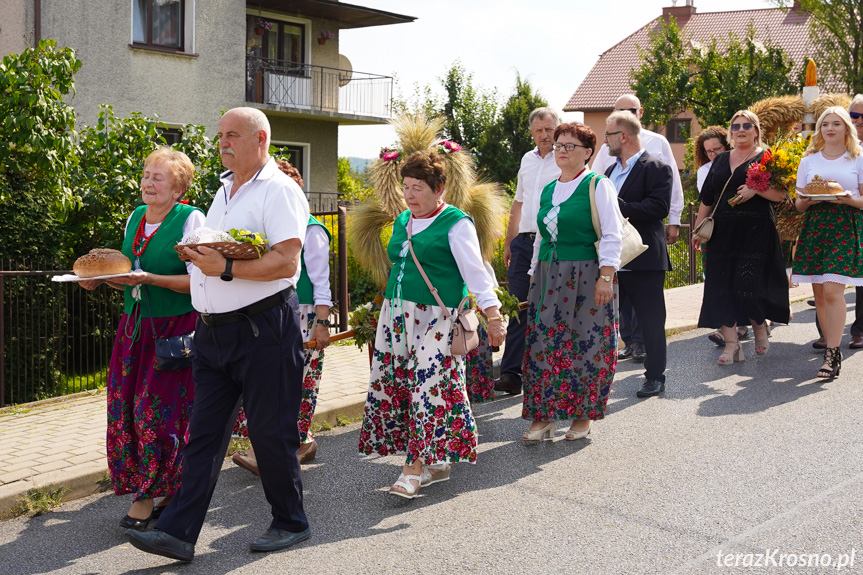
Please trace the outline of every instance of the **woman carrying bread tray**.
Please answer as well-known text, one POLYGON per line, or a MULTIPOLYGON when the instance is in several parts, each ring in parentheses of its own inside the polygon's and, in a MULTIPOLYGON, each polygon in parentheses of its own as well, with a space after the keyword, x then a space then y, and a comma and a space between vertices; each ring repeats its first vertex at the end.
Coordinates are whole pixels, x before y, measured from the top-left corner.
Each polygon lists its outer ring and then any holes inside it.
MULTIPOLYGON (((121 528, 143 530, 156 517, 179 488, 182 465, 182 452, 187 438, 194 393, 191 368, 163 372, 156 367, 154 338, 187 334, 194 331, 197 316, 191 304, 189 266, 181 261, 173 248, 185 235, 203 225, 205 218, 200 210, 179 202, 193 179, 194 167, 187 155, 163 146, 151 153, 145 161, 141 185, 143 205, 135 209, 127 222, 121 254, 131 259, 133 272, 130 276, 80 282, 85 289, 93 290, 103 283, 125 291, 124 306, 109 366, 107 391, 108 399, 107 455, 112 484, 116 495, 134 493, 134 503, 120 522, 121 528), (155 497, 164 497, 158 506, 154 506, 155 497)), ((88 255, 76 262, 76 274, 85 265, 88 255)))
POLYGON ((830 107, 822 113, 816 124, 816 132, 798 167, 796 209, 806 214, 799 237, 797 250, 793 265, 792 282, 812 283, 818 319, 824 335, 826 346, 823 363, 816 377, 830 379, 839 375, 842 359, 839 348, 844 329, 846 314, 844 292, 846 285, 863 286, 863 255, 861 245, 863 234, 863 154, 848 112, 842 107, 830 107), (827 191, 830 199, 815 199, 827 191))

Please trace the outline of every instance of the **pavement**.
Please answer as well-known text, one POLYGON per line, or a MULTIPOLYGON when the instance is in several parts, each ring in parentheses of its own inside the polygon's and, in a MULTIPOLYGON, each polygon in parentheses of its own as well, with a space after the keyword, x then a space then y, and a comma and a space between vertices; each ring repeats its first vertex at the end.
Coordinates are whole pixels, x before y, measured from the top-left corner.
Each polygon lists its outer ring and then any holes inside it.
MULTIPOLYGON (((0 409, 0 518, 8 517, 23 496, 33 488, 64 489, 63 501, 70 501, 110 489, 105 452, 106 400, 104 391, 91 392, 0 409)), ((338 421, 351 420, 361 416, 368 385, 368 353, 353 346, 331 346, 327 351, 314 422, 336 425, 338 421)), ((669 336, 695 329, 702 299, 703 283, 666 290, 665 295, 667 312, 666 331, 669 336)), ((794 302, 811 298, 811 285, 802 284, 790 290, 790 300, 794 302)))

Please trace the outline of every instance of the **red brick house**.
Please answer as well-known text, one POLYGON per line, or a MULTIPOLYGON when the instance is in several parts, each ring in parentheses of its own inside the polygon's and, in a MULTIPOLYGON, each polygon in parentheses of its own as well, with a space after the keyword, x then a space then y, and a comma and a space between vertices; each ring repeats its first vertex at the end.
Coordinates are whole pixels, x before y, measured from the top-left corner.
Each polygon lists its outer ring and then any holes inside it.
MULTIPOLYGON (((598 135, 604 132, 606 118, 613 109, 615 100, 619 95, 632 92, 630 85, 630 70, 638 64, 638 46, 645 47, 649 46, 649 31, 656 31, 662 21, 674 16, 685 37, 695 43, 708 43, 713 36, 720 39, 731 30, 739 34, 752 22, 756 30, 756 38, 781 46, 795 64, 795 74, 813 51, 809 35, 808 14, 801 11, 795 6, 786 10, 778 8, 698 13, 693 0, 686 0, 684 6, 664 7, 661 15, 604 52, 564 107, 565 112, 582 111, 586 122, 598 135)), ((686 134, 696 135, 701 129, 692 113, 686 112, 671 120, 668 125, 659 130, 670 141, 679 168, 683 168, 686 134)))

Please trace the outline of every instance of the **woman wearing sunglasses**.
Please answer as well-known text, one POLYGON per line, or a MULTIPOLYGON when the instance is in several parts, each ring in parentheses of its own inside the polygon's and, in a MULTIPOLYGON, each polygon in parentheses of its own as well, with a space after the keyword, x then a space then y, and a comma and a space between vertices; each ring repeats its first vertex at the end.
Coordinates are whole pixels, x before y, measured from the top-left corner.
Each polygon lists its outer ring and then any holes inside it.
MULTIPOLYGON (((737 325, 752 325, 755 338, 756 355, 765 355, 769 348, 767 320, 786 324, 789 319, 788 283, 778 235, 774 223, 773 204, 785 198, 784 192, 772 188, 760 193, 745 185, 747 169, 752 163, 760 161, 763 154, 758 116, 747 110, 734 113, 730 127, 730 151, 717 154, 700 193, 700 205, 696 226, 713 211, 714 228, 706 258, 704 294, 698 327, 720 328, 726 347, 716 363, 724 366, 745 360, 738 338, 737 325)), ((700 249, 701 241, 693 236, 693 247, 700 249)))
POLYGON ((806 214, 793 267, 793 281, 812 283, 818 319, 823 332, 826 346, 823 363, 816 377, 831 379, 839 375, 842 357, 839 348, 844 329, 846 314, 844 292, 846 285, 863 286, 863 249, 860 242, 863 234, 863 153, 849 113, 843 108, 835 106, 825 109, 816 123, 817 130, 799 165, 796 185, 799 193, 816 176, 838 182, 846 193, 829 199, 814 199, 797 194, 796 208, 806 214))

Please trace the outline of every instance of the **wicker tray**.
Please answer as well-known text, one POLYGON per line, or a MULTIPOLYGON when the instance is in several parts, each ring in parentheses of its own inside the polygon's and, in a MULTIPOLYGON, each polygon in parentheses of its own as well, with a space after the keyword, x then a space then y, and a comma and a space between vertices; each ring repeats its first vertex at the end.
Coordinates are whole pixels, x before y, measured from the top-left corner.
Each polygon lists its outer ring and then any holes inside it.
POLYGON ((178 245, 173 247, 177 251, 179 258, 183 261, 189 261, 190 258, 184 253, 183 248, 189 248, 199 253, 198 247, 203 246, 214 249, 220 252, 225 258, 235 260, 256 259, 261 257, 267 250, 266 246, 248 243, 230 242, 215 242, 209 243, 178 245))

